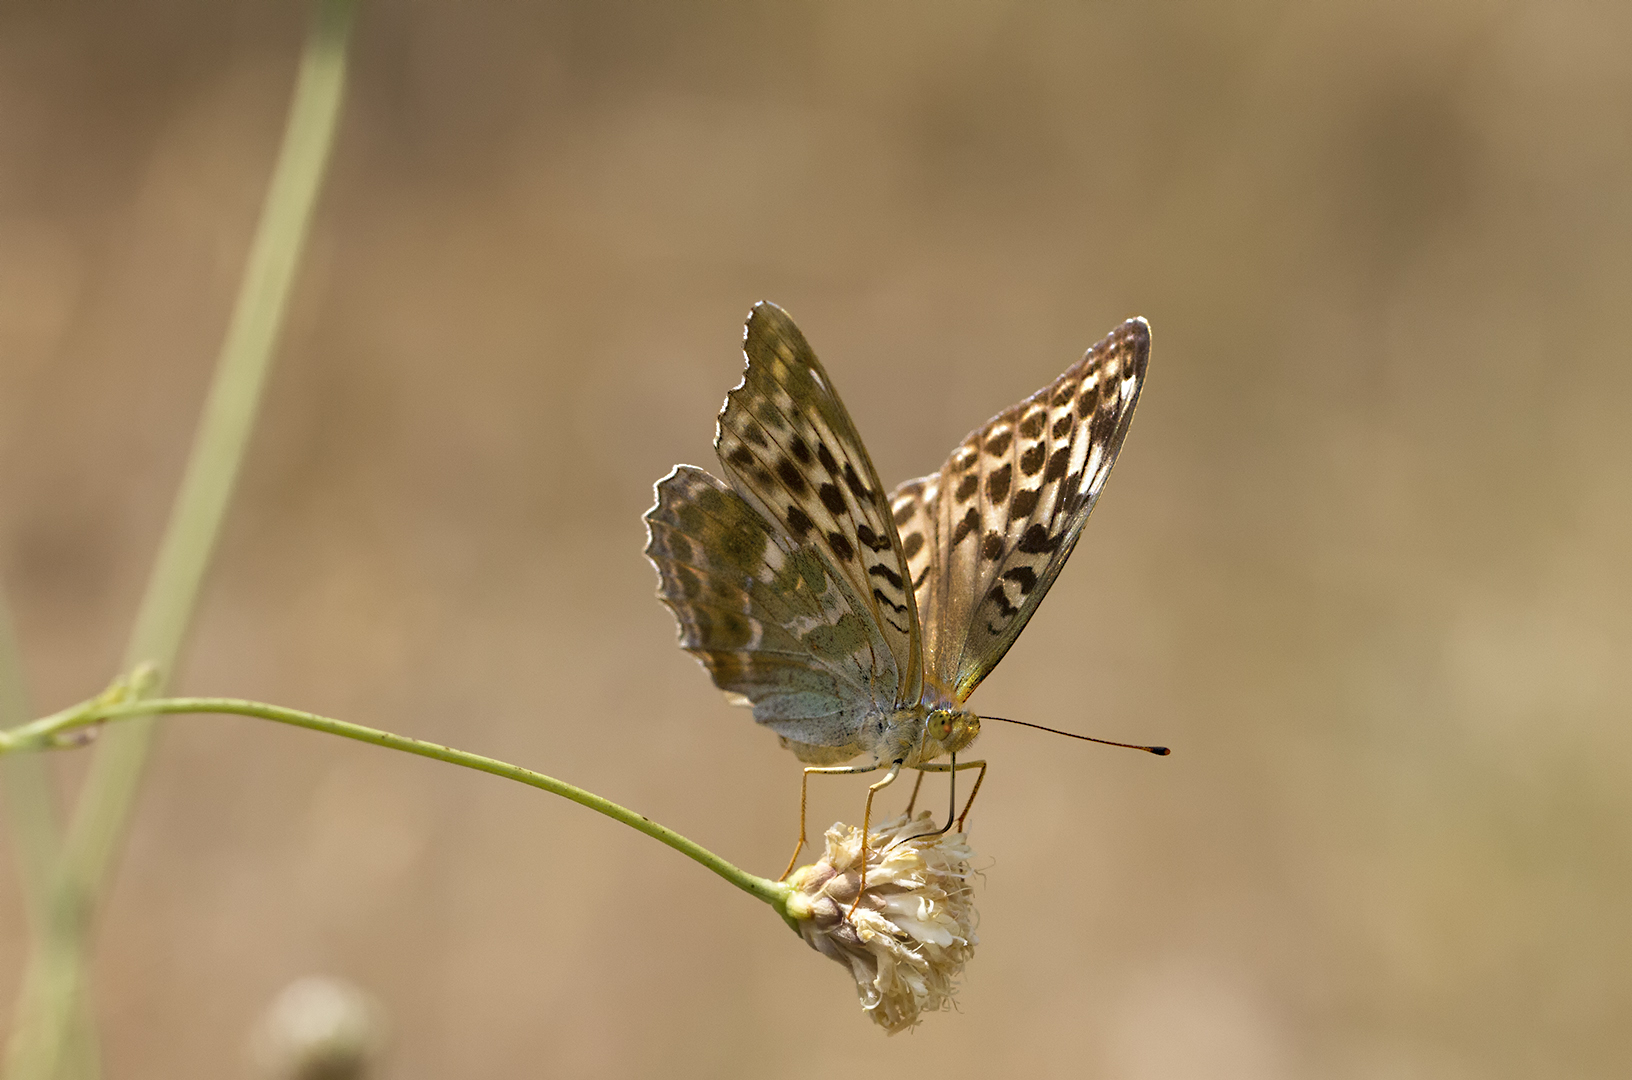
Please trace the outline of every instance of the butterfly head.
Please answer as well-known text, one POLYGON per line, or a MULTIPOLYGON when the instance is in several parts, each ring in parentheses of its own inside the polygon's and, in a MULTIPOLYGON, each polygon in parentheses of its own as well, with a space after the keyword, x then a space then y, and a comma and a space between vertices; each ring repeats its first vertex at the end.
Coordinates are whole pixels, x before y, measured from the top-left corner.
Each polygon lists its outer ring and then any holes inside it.
POLYGON ((980 718, 972 713, 954 709, 937 708, 931 711, 926 718, 924 741, 932 746, 938 744, 939 750, 935 755, 925 754, 926 759, 941 753, 956 754, 975 741, 980 729, 980 718))

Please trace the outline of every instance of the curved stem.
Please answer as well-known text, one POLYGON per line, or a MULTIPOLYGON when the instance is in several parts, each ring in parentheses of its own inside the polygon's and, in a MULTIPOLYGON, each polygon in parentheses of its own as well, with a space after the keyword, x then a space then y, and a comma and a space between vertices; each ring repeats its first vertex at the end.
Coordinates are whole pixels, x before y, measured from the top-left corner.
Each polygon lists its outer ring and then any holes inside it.
POLYGON ((575 785, 505 762, 450 747, 307 712, 249 700, 228 698, 154 698, 143 700, 109 701, 101 698, 0 733, 0 754, 62 746, 72 741, 74 733, 107 722, 163 714, 229 714, 253 717, 331 734, 453 764, 513 780, 568 799, 659 840, 783 913, 792 889, 789 885, 752 875, 691 840, 638 813, 575 785))

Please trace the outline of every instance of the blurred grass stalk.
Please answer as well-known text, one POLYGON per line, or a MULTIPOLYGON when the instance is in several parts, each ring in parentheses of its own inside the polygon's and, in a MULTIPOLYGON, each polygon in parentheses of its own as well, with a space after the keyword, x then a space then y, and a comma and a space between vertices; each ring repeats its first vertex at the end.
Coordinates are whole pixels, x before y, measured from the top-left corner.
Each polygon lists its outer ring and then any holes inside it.
MULTIPOLYGON (((346 49, 357 0, 320 0, 303 52, 285 133, 189 461, 135 624, 122 671, 146 662, 156 665, 160 678, 149 692, 161 694, 180 650, 248 442, 330 150, 344 91, 346 49)), ((144 718, 105 733, 99 743, 60 850, 44 764, 31 755, 7 767, 9 806, 26 888, 35 889, 27 904, 35 923, 6 1057, 6 1080, 86 1080, 95 1073, 94 1031, 74 1019, 86 1008, 86 961, 96 914, 136 796, 153 735, 154 719, 144 718)), ((0 709, 25 708, 16 649, 0 640, 0 709)))
MULTIPOLYGON (((0 759, 0 780, 6 799, 6 814, 16 851, 25 912, 32 935, 37 939, 42 933, 52 871, 58 852, 60 826, 45 756, 38 754, 12 754, 0 759)), ((32 713, 24 681, 24 669, 8 602, 0 595, 0 727, 9 728, 28 721, 32 713)))
MULTIPOLYGON (((5 797, 5 809, 17 855, 25 915, 31 942, 44 941, 52 877, 59 852, 61 827, 48 765, 44 754, 12 754, 0 760, 0 786, 5 797)), ((0 725, 10 726, 32 715, 20 649, 8 601, 0 594, 0 725)), ((75 1026, 68 1032, 70 1057, 64 1060, 65 1076, 94 1077, 98 1071, 95 1040, 90 1037, 93 1027, 87 999, 81 996, 70 1022, 75 1026)))

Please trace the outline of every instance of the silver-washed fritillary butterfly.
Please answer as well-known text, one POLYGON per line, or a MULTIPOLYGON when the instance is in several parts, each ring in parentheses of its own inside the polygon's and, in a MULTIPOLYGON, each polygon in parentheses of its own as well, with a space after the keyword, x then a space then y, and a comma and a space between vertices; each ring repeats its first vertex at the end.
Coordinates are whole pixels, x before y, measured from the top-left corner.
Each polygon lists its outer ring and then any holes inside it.
POLYGON ((683 464, 657 483, 646 552, 660 573, 660 598, 679 619, 681 645, 702 661, 716 684, 806 763, 821 768, 860 757, 857 767, 808 770, 859 772, 890 766, 889 782, 902 767, 945 771, 934 759, 956 757, 978 735, 979 719, 962 705, 1012 645, 1065 564, 1118 454, 1144 381, 1149 347, 1149 325, 1139 317, 1125 322, 1049 385, 1002 412, 965 438, 938 472, 903 483, 888 496, 832 382, 791 317, 772 303, 755 305, 745 326, 746 371, 720 413, 715 445, 726 480, 683 464))

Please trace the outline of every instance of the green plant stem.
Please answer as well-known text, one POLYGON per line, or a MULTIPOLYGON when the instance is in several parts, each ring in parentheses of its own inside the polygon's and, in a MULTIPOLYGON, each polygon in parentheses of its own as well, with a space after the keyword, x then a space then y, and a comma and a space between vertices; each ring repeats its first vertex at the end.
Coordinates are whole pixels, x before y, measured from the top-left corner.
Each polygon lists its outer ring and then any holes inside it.
MULTIPOLYGON (((356 0, 321 0, 302 58, 286 130, 188 464, 127 648, 127 669, 141 662, 154 663, 163 679, 174 667, 249 439, 330 149, 343 95, 346 47, 356 0)), ((92 923, 139 786, 153 735, 151 719, 140 719, 103 739, 88 771, 53 877, 47 932, 30 953, 7 1054, 8 1080, 59 1080, 59 1067, 83 982, 84 956, 92 923)))
POLYGON ((468 768, 516 781, 558 795, 620 822, 662 842, 783 913, 792 887, 750 874, 693 841, 636 812, 579 787, 515 765, 454 748, 311 713, 254 701, 228 698, 153 698, 107 704, 96 700, 0 733, 0 756, 61 746, 68 735, 95 725, 164 714, 228 714, 248 716, 327 733, 468 768))

